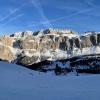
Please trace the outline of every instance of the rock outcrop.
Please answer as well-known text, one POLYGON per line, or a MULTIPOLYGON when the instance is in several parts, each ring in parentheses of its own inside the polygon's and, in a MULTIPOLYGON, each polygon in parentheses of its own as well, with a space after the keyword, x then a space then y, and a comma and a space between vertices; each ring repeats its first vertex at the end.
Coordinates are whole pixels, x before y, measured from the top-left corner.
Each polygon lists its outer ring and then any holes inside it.
POLYGON ((13 48, 13 43, 14 39, 8 36, 5 35, 1 37, 0 40, 0 59, 1 59, 5 60, 10 61, 14 59, 13 52, 12 54, 11 48, 13 48))

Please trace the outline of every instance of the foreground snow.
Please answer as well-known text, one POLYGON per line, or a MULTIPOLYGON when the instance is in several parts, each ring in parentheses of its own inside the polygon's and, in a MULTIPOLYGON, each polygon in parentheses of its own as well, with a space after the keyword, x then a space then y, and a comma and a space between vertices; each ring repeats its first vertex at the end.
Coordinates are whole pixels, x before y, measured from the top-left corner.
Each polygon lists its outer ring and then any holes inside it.
POLYGON ((100 75, 83 75, 77 76, 73 75, 63 76, 56 76, 52 73, 41 73, 30 70, 19 66, 6 63, 2 62, 0 62, 0 100, 100 100, 100 75))

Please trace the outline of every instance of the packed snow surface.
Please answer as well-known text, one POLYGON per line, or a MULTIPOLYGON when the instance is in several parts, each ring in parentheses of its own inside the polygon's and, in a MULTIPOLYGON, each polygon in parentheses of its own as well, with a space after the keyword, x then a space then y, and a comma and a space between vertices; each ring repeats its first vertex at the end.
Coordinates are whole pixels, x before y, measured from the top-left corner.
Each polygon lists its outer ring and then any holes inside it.
POLYGON ((42 73, 36 72, 26 68, 12 64, 9 64, 4 62, 0 62, 0 96, 0 100, 100 100, 100 75, 87 74, 85 75, 79 74, 81 75, 77 76, 74 74, 69 74, 65 76, 55 76, 53 72, 51 73, 42 73))

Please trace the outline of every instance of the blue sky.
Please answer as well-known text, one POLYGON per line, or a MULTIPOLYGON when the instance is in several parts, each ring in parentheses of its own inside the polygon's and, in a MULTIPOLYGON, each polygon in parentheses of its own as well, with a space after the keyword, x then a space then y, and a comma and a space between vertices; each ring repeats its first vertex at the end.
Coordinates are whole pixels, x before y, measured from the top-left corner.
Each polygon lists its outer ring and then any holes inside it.
POLYGON ((100 0, 0 0, 0 34, 3 33, 12 33, 17 31, 21 31, 32 30, 30 31, 38 30, 51 27, 58 28, 62 28, 71 29, 79 32, 92 31, 100 31, 100 0))

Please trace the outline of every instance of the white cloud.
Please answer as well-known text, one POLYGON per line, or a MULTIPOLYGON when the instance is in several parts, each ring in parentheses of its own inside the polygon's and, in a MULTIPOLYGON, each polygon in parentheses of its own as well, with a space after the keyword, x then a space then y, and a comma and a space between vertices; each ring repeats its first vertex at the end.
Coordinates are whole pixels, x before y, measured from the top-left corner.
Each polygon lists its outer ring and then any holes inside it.
MULTIPOLYGON (((49 20, 49 23, 57 22, 58 21, 69 18, 76 16, 80 14, 88 12, 92 10, 94 8, 90 8, 88 9, 80 10, 76 12, 69 15, 63 16, 55 19, 49 20)), ((37 23, 39 24, 33 25, 29 25, 29 27, 42 25, 42 23, 37 23)), ((48 24, 48 20, 44 22, 43 23, 44 24, 48 24)))
POLYGON ((33 5, 37 10, 41 16, 44 21, 44 22, 41 23, 40 21, 40 24, 47 27, 51 27, 52 26, 50 22, 46 16, 41 5, 40 1, 38 0, 31 0, 31 2, 33 5), (46 22, 46 23, 45 24, 45 22, 46 22))
POLYGON ((25 14, 22 13, 20 14, 19 14, 9 20, 2 24, 3 25, 5 25, 19 18, 20 17, 21 17, 25 14))
POLYGON ((2 22, 6 20, 6 19, 10 17, 22 8, 25 4, 22 5, 22 6, 14 9, 10 11, 10 13, 5 16, 3 16, 0 20, 0 22, 2 22))
POLYGON ((99 7, 97 6, 92 2, 95 0, 85 0, 85 1, 89 6, 94 7, 99 7))

